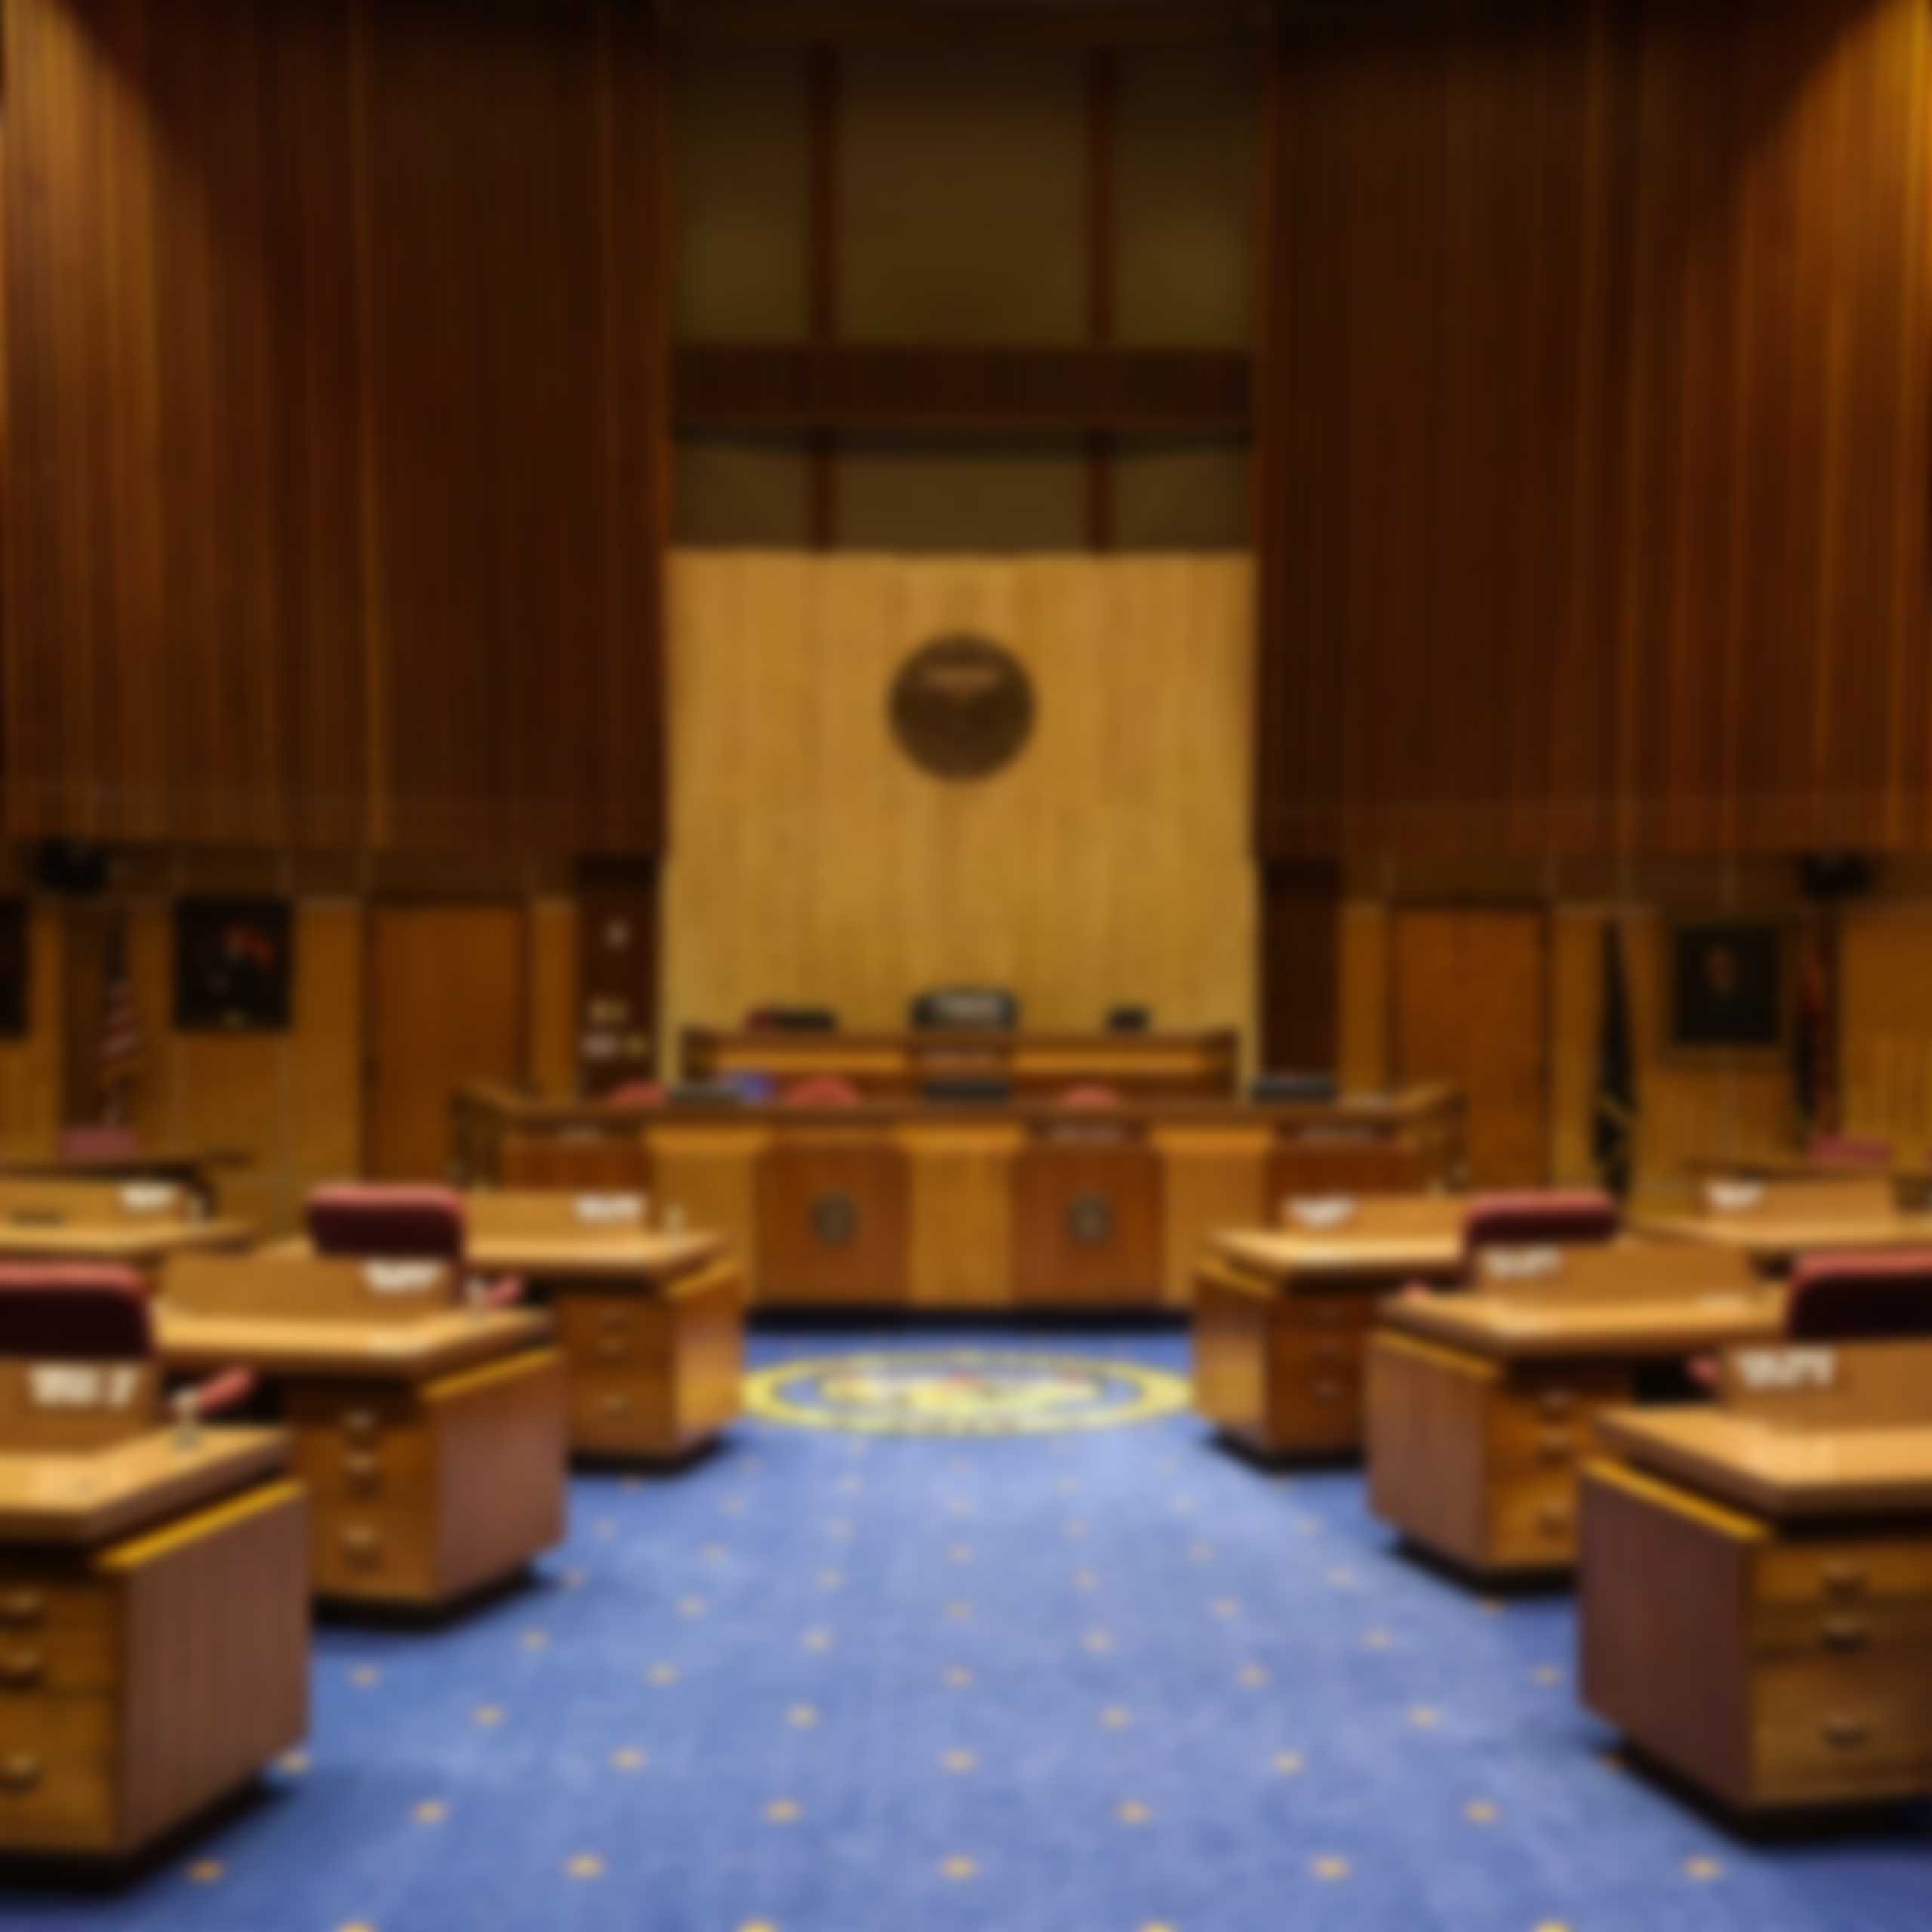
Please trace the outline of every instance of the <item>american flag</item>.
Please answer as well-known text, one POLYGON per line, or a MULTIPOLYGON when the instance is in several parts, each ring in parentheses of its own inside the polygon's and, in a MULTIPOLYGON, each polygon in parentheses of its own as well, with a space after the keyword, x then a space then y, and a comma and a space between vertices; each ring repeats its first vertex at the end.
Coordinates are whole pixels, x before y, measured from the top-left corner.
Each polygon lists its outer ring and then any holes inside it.
POLYGON ((103 995, 97 1067, 100 1119, 104 1122, 127 1124, 133 1115, 133 1089, 143 1063, 143 1042, 128 963, 125 916, 116 913, 109 927, 105 950, 103 995))

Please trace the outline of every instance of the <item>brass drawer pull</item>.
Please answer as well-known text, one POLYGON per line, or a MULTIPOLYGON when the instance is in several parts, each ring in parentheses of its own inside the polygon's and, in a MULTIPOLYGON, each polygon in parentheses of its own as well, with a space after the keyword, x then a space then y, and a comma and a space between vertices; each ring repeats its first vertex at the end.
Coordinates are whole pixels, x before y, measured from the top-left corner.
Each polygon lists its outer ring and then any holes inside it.
POLYGON ((29 1793, 39 1786, 42 1775, 42 1764, 38 1758, 26 1753, 12 1753, 0 1759, 0 1788, 16 1794, 29 1793))
POLYGON ((1574 1454, 1574 1439, 1567 1431, 1552 1430, 1544 1432, 1538 1438, 1537 1451, 1539 1460, 1547 1465, 1564 1464, 1573 1460, 1574 1454))
POLYGON ((616 1416, 628 1414, 632 1407, 631 1398, 627 1395, 618 1392, 605 1396, 602 1405, 605 1414, 616 1416))
POLYGON ((1566 1533, 1571 1528, 1573 1512, 1566 1505, 1546 1503, 1536 1512, 1535 1520, 1537 1527, 1547 1534, 1555 1534, 1566 1533))
POLYGON ((376 1435, 379 1427, 379 1419, 374 1411, 364 1407, 344 1411, 340 1418, 340 1426, 346 1434, 359 1439, 365 1439, 376 1435))
POLYGON ((40 1684, 45 1675, 46 1660, 44 1653, 35 1650, 0 1653, 0 1686, 11 1690, 27 1690, 40 1684))
POLYGON ((1826 1589, 1834 1595, 1847 1595, 1862 1594, 1867 1583, 1867 1576, 1863 1567, 1846 1561, 1834 1561, 1825 1564, 1820 1574, 1826 1589))
POLYGON ((630 1324, 630 1310, 623 1308, 614 1307, 604 1309, 600 1315, 600 1325, 606 1334, 628 1334, 630 1324))
POLYGON ((622 1340, 604 1340, 597 1343, 593 1352, 594 1358, 598 1364, 614 1365, 623 1364, 629 1360, 629 1344, 622 1340))
POLYGON ((365 1525, 352 1525, 343 1530, 340 1540, 344 1551, 352 1561, 367 1567, 380 1562, 383 1552, 383 1538, 380 1530, 365 1525))
POLYGON ((383 1472, 380 1459, 377 1454, 367 1450, 346 1453, 343 1462, 343 1472, 348 1485, 361 1491, 371 1491, 380 1486, 383 1472))
POLYGON ((1838 1652, 1857 1651, 1866 1648, 1870 1640, 1869 1627, 1860 1620, 1848 1617, 1827 1618, 1821 1626, 1820 1638, 1826 1648, 1838 1652))
POLYGON ((42 1592, 30 1589, 18 1589, 0 1595, 0 1625, 11 1628, 36 1627, 44 1621, 47 1611, 47 1598, 42 1592))
POLYGON ((1827 1716, 1820 1727, 1820 1734, 1827 1743, 1838 1749, 1854 1748, 1869 1741, 1871 1730, 1868 1722, 1839 1713, 1827 1716))
POLYGON ((1571 1391, 1558 1389, 1543 1391, 1537 1397, 1537 1406, 1540 1412, 1545 1418, 1553 1420, 1567 1418, 1572 1413, 1574 1405, 1574 1397, 1571 1391))

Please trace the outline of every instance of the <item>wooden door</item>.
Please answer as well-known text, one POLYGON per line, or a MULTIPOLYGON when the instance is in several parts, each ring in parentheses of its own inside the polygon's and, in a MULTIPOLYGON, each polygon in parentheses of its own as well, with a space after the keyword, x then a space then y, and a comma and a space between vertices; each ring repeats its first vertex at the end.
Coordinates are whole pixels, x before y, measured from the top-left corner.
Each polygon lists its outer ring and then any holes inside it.
POLYGON ((365 1142, 368 1173, 376 1179, 429 1179, 445 1175, 449 1163, 449 1106, 455 1088, 478 1078, 515 1083, 524 1077, 525 1054, 525 935, 524 910, 515 903, 472 903, 377 907, 371 920, 369 1037, 365 1142))
POLYGON ((1467 1142, 1469 1183, 1477 1188, 1534 1185, 1546 1178, 1548 1092, 1546 921, 1540 910, 1488 908, 1409 908, 1398 912, 1395 924, 1391 1056, 1394 1075, 1404 1084, 1438 1078, 1455 1082, 1469 1097, 1467 1142))

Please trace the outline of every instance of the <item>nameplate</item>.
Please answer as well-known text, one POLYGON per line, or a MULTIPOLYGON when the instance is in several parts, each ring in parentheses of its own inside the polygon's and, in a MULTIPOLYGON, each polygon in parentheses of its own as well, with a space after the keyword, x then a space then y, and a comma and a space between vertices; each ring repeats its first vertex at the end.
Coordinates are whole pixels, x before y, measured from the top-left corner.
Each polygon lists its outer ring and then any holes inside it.
POLYGON ((415 1295, 432 1292, 444 1284, 446 1278, 443 1265, 435 1262, 393 1261, 365 1263, 362 1271, 365 1284, 372 1294, 385 1296, 415 1295))
POLYGON ((1775 1394, 1829 1389, 1836 1386, 1838 1376, 1838 1352, 1830 1347, 1766 1347, 1734 1350, 1730 1359, 1741 1388, 1752 1394, 1775 1394))
POLYGON ((1761 1204, 1765 1198, 1766 1187, 1763 1180, 1748 1178, 1716 1179, 1708 1182, 1704 1192, 1706 1211, 1714 1214, 1735 1214, 1749 1211, 1761 1204))
POLYGON ((124 1411, 131 1406, 142 1385, 141 1371, 137 1365, 56 1362, 32 1364, 29 1366, 28 1388, 30 1401, 35 1409, 52 1411, 124 1411))
POLYGON ((1560 1275, 1564 1269, 1561 1250, 1554 1245, 1522 1247, 1494 1246, 1479 1249, 1478 1255, 1479 1272, 1485 1281, 1515 1282, 1552 1279, 1560 1275))
POLYGON ((640 1194, 629 1192, 581 1194, 574 1198, 574 1214, 578 1222, 587 1226, 631 1226, 641 1225, 645 1216, 645 1198, 640 1194))
POLYGON ((1318 1143, 1334 1146, 1364 1146, 1375 1143, 1380 1137, 1371 1128, 1337 1124, 1312 1124, 1298 1130, 1292 1137, 1302 1143, 1318 1143))
POLYGON ((1355 1198, 1346 1195, 1319 1197, 1292 1197, 1285 1203, 1287 1217, 1296 1225, 1315 1231, 1329 1231, 1346 1225, 1355 1217, 1358 1207, 1355 1198))
POLYGON ((172 1183, 148 1181, 126 1183, 119 1189, 119 1199, 123 1209, 131 1214, 157 1214, 173 1211, 177 1203, 177 1190, 172 1183))

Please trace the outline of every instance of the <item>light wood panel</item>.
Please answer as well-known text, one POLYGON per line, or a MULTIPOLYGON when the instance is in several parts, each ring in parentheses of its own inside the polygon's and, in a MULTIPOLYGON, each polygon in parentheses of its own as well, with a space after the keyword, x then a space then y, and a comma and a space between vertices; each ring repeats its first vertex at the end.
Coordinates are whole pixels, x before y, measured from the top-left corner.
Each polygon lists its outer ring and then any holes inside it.
POLYGON ((737 1022, 750 1008, 779 998, 833 1006, 849 1028, 896 1028, 914 991, 949 980, 987 980, 1016 988, 1029 1027, 1091 1029, 1114 1001, 1145 1001, 1167 1027, 1249 1024, 1254 984, 1254 889, 1246 840, 1251 574, 1239 558, 957 559, 681 552, 673 561, 671 632, 676 850, 665 872, 666 1026, 737 1022), (952 784, 928 777, 905 760, 888 731, 886 694, 901 660, 932 635, 963 626, 1002 640, 1031 670, 1038 702, 1033 738, 1017 761, 985 781, 952 784))
POLYGON ((481 1078, 515 1084, 523 1078, 527 1059, 525 931, 519 908, 513 904, 379 906, 372 913, 369 962, 369 1083, 365 1132, 368 1171, 375 1178, 434 1179, 445 1174, 448 1157, 450 1097, 465 1081, 481 1078))
POLYGON ((1901 1161, 1919 1160, 1932 1143, 1932 907, 1919 906, 1850 911, 1841 923, 1839 952, 1840 1061, 1844 1128, 1850 1133, 1889 1139, 1901 1161))
POLYGON ((1932 55, 1923 0, 1628 8, 1614 0, 1358 28, 1335 19, 1285 35, 1273 74, 1259 433, 1263 651, 1261 843, 1269 854, 1783 851, 1832 845, 1923 848, 1932 838, 1932 661, 1927 658, 1927 97, 1932 55))
POLYGON ((8 457, 4 820, 16 832, 238 843, 651 849, 660 835, 657 650, 665 395, 660 86, 648 11, 600 0, 574 9, 494 8, 481 15, 368 1, 19 0, 5 20, 8 457))
POLYGON ((1404 1082, 1443 1079, 1460 1088, 1469 1100, 1467 1150, 1470 1183, 1478 1188, 1528 1185, 1543 1180, 1546 1168, 1547 1064, 1545 1012, 1547 980, 1545 921, 1540 909, 1401 908, 1395 915, 1392 945, 1391 1055, 1395 1075, 1404 1082))

